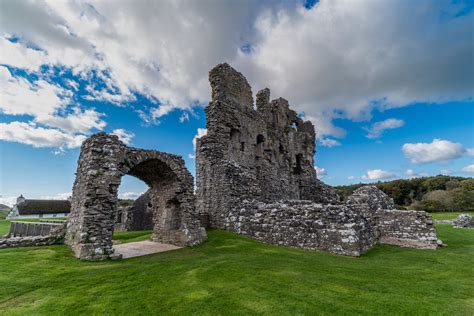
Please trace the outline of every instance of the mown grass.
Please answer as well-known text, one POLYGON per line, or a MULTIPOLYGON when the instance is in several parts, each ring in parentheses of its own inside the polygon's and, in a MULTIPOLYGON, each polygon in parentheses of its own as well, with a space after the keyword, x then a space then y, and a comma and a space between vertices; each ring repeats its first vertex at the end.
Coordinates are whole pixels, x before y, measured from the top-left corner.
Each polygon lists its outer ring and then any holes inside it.
POLYGON ((10 221, 2 220, 0 220, 0 237, 1 237, 6 234, 9 233, 10 227, 10 221))
POLYGON ((437 212, 435 213, 431 213, 433 219, 440 220, 453 220, 457 218, 460 214, 467 214, 473 216, 474 216, 474 212, 437 212))
POLYGON ((147 240, 150 238, 152 232, 151 230, 147 230, 145 231, 138 231, 118 232, 114 232, 113 237, 113 239, 120 243, 125 243, 142 241, 147 240))
MULTIPOLYGON (((418 250, 379 245, 360 258, 341 257, 321 252, 300 250, 268 245, 225 231, 210 230, 208 241, 195 247, 124 260, 99 262, 82 262, 74 258, 66 246, 8 249, 0 250, 0 315, 95 315, 99 314, 122 315, 172 314, 227 315, 258 314, 351 314, 472 315, 474 308, 474 230, 455 229, 448 225, 437 225, 439 237, 450 246, 436 250, 418 250)), ((145 236, 134 232, 115 235, 122 240, 129 240, 145 236)))

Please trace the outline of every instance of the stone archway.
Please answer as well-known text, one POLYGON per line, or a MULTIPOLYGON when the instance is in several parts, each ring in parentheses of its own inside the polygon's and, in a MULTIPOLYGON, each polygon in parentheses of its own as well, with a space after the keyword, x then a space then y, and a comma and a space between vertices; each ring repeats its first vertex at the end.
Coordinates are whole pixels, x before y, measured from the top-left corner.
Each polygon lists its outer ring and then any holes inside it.
POLYGON ((100 133, 92 136, 82 144, 71 202, 71 211, 66 234, 66 242, 74 252, 75 256, 83 260, 100 260, 113 257, 112 238, 115 209, 117 205, 117 194, 122 176, 127 175, 135 176, 143 181, 149 186, 150 201, 153 212, 154 229, 151 239, 158 242, 167 243, 179 246, 188 246, 198 244, 206 238, 205 230, 201 225, 194 206, 193 179, 186 167, 181 157, 153 150, 138 149, 129 147, 122 143, 116 136, 100 133))

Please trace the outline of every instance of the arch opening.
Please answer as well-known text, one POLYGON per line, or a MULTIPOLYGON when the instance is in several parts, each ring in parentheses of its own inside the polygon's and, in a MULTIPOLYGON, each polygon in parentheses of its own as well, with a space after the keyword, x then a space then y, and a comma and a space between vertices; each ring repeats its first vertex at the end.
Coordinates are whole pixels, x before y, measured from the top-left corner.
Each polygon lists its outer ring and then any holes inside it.
POLYGON ((184 165, 184 161, 181 157, 152 150, 145 150, 127 147, 114 136, 103 133, 99 133, 92 136, 84 142, 81 149, 71 203, 71 211, 68 223, 65 241, 71 248, 77 257, 84 260, 100 260, 115 257, 112 242, 112 236, 117 219, 118 189, 122 181, 122 177, 127 175, 135 177, 146 183, 149 188, 146 192, 147 198, 140 201, 146 209, 150 210, 152 215, 152 234, 151 239, 158 242, 172 244, 178 246, 186 246, 198 244, 206 238, 206 233, 200 222, 194 206, 193 179, 191 175, 184 165))
POLYGON ((152 231, 154 225, 153 222, 153 216, 149 194, 150 187, 137 177, 126 174, 127 175, 122 176, 120 185, 118 188, 118 197, 115 215, 114 233, 116 232, 133 231, 152 231))
POLYGON ((180 236, 180 229, 184 229, 181 220, 181 214, 182 196, 180 196, 180 184, 177 176, 170 166, 158 159, 150 159, 142 162, 131 168, 126 174, 138 178, 147 184, 149 188, 137 205, 145 204, 145 208, 136 212, 144 216, 138 216, 135 223, 139 227, 150 227, 152 231, 151 239, 158 242, 175 244, 179 242, 180 236), (138 222, 140 218, 144 221, 142 223, 138 222))

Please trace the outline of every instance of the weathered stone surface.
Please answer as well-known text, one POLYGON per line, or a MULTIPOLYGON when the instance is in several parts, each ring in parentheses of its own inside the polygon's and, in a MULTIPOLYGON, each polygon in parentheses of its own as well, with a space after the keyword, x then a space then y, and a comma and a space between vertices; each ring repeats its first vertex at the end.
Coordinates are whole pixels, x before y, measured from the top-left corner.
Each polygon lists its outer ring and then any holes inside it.
POLYGON ((383 244, 388 244, 411 248, 428 249, 435 249, 438 247, 436 230, 430 213, 421 211, 383 210, 378 212, 376 219, 376 227, 379 237, 379 242, 383 244))
POLYGON ((391 210, 395 209, 395 205, 393 199, 386 194, 375 186, 371 185, 367 185, 360 188, 354 191, 353 194, 348 197, 346 204, 365 204, 368 206, 363 210, 366 211, 366 216, 371 216, 379 210, 391 210))
POLYGON ((395 210, 395 205, 393 199, 375 186, 368 185, 357 189, 348 199, 346 204, 351 207, 358 205, 360 214, 364 216, 371 224, 374 230, 374 234, 380 243, 396 245, 404 247, 436 249, 437 245, 436 229, 430 213, 422 211, 405 211, 395 210))
POLYGON ((64 238, 66 231, 66 223, 60 225, 56 225, 51 229, 47 235, 32 236, 14 237, 8 237, 0 239, 0 249, 5 248, 21 247, 32 246, 43 246, 48 245, 61 244, 64 242, 64 238))
POLYGON ((39 236, 47 236, 54 232, 59 226, 63 226, 67 223, 65 222, 30 222, 12 221, 10 225, 10 229, 8 237, 16 237, 39 236))
POLYGON ((268 243, 313 250, 322 250, 344 255, 359 256, 371 248, 376 241, 371 224, 354 209, 343 205, 322 205, 311 201, 295 200, 268 203, 253 201, 244 201, 240 207, 232 210, 225 219, 225 228, 236 232, 268 243))
POLYGON ((181 157, 152 150, 145 150, 128 147, 119 140, 117 136, 100 133, 92 136, 83 143, 81 149, 71 203, 71 210, 66 237, 66 242, 72 249, 76 257, 85 260, 100 260, 113 257, 112 239, 117 205, 117 192, 122 176, 127 174, 137 177, 149 185, 150 189, 148 193, 153 214, 153 229, 152 240, 163 243, 167 243, 179 246, 186 246, 198 244, 206 238, 205 230, 200 224, 194 205, 193 178, 185 166, 181 157))
POLYGON ((453 222, 453 226, 457 228, 474 228, 474 217, 467 214, 460 214, 457 219, 453 222))
POLYGON ((197 140, 196 159, 197 189, 196 206, 202 218, 212 227, 225 228, 270 243, 310 249, 320 249, 339 254, 358 256, 366 251, 381 238, 387 243, 424 248, 431 248, 433 239, 436 245, 436 234, 430 215, 421 211, 416 213, 394 211, 394 201, 374 186, 363 187, 355 192, 344 205, 334 190, 317 179, 313 161, 315 150, 315 130, 311 122, 302 120, 289 106, 288 101, 281 98, 270 101, 270 89, 264 89, 256 94, 256 108, 254 108, 251 89, 245 77, 227 64, 219 64, 208 73, 212 91, 212 99, 205 111, 207 118, 207 135, 197 140))
POLYGON ((114 231, 129 231, 148 230, 152 230, 154 226, 153 219, 153 209, 152 205, 150 201, 150 195, 149 190, 135 200, 132 205, 122 205, 119 203, 116 210, 115 219, 114 231))
POLYGON ((315 133, 313 123, 300 119, 296 112, 290 109, 287 100, 280 98, 270 101, 270 92, 267 88, 257 93, 256 109, 254 109, 251 89, 245 77, 227 64, 220 64, 211 70, 209 75, 212 91, 212 100, 206 108, 207 124, 207 135, 197 140, 196 158, 197 170, 197 208, 200 214, 209 215, 209 226, 224 228, 225 224, 223 220, 231 209, 239 206, 243 199, 270 202, 281 200, 305 199, 320 202, 338 202, 338 197, 332 189, 317 180, 313 160, 315 149, 315 133))

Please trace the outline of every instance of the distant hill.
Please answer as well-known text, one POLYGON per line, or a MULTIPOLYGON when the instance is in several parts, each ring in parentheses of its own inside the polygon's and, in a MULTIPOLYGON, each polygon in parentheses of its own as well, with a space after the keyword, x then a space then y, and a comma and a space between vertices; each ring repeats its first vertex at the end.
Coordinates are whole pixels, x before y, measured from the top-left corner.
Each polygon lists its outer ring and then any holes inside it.
POLYGON ((11 211, 11 207, 8 206, 0 203, 0 220, 5 219, 9 212, 11 211))
MULTIPOLYGON (((443 211, 474 211, 474 179, 470 178, 447 176, 438 175, 438 176, 408 179, 402 179, 383 182, 371 183, 393 198, 398 208, 402 209, 406 208, 430 211, 430 212, 443 211)), ((367 184, 360 183, 351 185, 337 186, 335 188, 344 200, 356 189, 367 184)))

